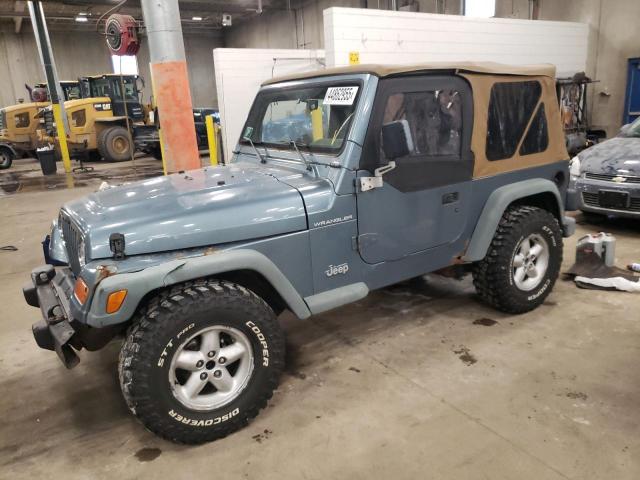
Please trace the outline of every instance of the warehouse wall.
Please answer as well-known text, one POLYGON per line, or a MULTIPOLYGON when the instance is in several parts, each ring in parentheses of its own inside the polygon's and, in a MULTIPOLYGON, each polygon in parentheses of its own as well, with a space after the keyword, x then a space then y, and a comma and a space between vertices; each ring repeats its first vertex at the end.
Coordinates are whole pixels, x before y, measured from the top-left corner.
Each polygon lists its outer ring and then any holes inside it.
MULTIPOLYGON (((24 29, 22 33, 18 34, 8 31, 0 33, 0 65, 4 65, 4 70, 0 76, 0 105, 4 106, 16 103, 20 97, 28 101, 28 94, 24 86, 27 82, 31 87, 35 83, 45 80, 34 36, 28 29, 24 29)), ((107 70, 111 72, 111 65, 110 58, 101 38, 96 35, 88 35, 84 33, 62 33, 58 32, 51 34, 52 47, 56 55, 56 64, 60 79, 74 79, 83 74, 95 73, 107 70)))
MULTIPOLYGON (((15 34, 11 28, 0 32, 0 64, 4 67, 0 79, 0 106, 15 104, 20 97, 27 101, 28 94, 24 86, 25 82, 31 85, 40 81, 45 81, 33 33, 28 27, 23 27, 21 34, 15 34)), ((51 32, 51 42, 60 79, 74 79, 82 75, 112 71, 111 59, 102 37, 94 33, 74 32, 51 32)), ((185 45, 193 104, 200 107, 217 106, 212 50, 223 45, 222 36, 215 34, 208 35, 185 35, 185 45)), ((151 93, 151 79, 148 66, 149 60, 148 48, 143 44, 138 59, 139 69, 146 82, 143 101, 148 101, 151 93)))
MULTIPOLYGON (((628 58, 640 56, 640 45, 637 32, 640 19, 640 0, 539 0, 539 20, 552 20, 580 22, 590 24, 590 35, 587 74, 601 82, 591 88, 589 108, 593 125, 607 130, 609 136, 615 135, 621 125, 626 85, 626 63, 628 58)), ((331 6, 363 8, 367 5, 372 8, 389 6, 386 0, 365 0, 308 0, 295 10, 264 14, 238 26, 225 31, 225 47, 272 48, 324 48, 322 11, 331 6)), ((529 0, 496 0, 496 17, 528 19, 529 14, 529 0)), ((419 12, 438 13, 437 9, 445 7, 445 13, 458 15, 460 2, 456 0, 417 0, 419 12)), ((399 5, 406 3, 398 0, 399 5)))
POLYGON ((640 44, 638 36, 638 27, 640 23, 640 0, 571 0, 563 2, 545 1, 542 6, 541 17, 576 21, 588 23, 591 27, 590 62, 587 73, 593 78, 600 81, 591 88, 591 119, 594 126, 605 128, 609 136, 616 135, 622 123, 627 77, 627 59, 631 57, 640 57, 640 44))

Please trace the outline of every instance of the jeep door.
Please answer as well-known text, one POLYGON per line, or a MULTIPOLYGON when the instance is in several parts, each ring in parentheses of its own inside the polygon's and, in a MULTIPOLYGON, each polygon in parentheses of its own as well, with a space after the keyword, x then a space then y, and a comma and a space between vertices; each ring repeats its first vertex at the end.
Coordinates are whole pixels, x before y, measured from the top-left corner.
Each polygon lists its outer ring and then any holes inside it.
POLYGON ((469 206, 473 163, 470 141, 473 119, 473 108, 470 87, 464 79, 451 75, 414 75, 405 77, 382 79, 379 84, 363 149, 358 177, 371 176, 375 169, 395 160, 396 168, 383 176, 383 186, 364 192, 357 188, 358 220, 358 246, 362 259, 369 264, 400 259, 409 255, 450 243, 458 239, 464 230, 469 206), (384 124, 400 120, 407 120, 414 148, 405 158, 385 159, 381 143, 381 129, 384 124))

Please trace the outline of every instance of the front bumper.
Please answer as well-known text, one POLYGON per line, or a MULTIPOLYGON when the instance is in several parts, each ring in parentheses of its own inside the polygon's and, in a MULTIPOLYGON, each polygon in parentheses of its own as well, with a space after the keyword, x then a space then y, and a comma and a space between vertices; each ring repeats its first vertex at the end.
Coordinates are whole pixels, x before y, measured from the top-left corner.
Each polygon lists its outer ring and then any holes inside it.
POLYGON ((569 188, 567 196, 567 210, 570 204, 577 210, 615 216, 634 218, 640 218, 640 183, 618 183, 611 181, 598 180, 581 177, 575 181, 574 188, 569 188), (600 204, 599 197, 599 191, 613 191, 628 194, 629 204, 623 208, 615 208, 605 207, 600 204))
POLYGON ((44 265, 33 270, 31 274, 31 281, 23 287, 23 293, 26 301, 29 305, 40 308, 43 319, 33 324, 32 329, 36 342, 41 348, 55 351, 65 366, 70 369, 79 364, 79 358, 73 347, 76 331, 73 326, 69 314, 69 300, 73 291, 74 282, 73 275, 68 267, 55 269, 52 265, 44 265))

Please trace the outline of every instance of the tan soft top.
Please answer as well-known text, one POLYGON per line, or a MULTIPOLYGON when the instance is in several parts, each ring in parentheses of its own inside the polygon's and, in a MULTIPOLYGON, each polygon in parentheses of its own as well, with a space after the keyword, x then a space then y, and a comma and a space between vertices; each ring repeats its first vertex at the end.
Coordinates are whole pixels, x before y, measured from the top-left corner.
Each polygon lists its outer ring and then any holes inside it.
POLYGON ((554 78, 556 71, 555 66, 551 64, 529 65, 510 65, 493 62, 458 62, 454 63, 448 62, 435 62, 431 63, 408 65, 391 65, 365 64, 330 68, 272 78, 263 82, 263 86, 285 81, 289 81, 343 74, 371 74, 381 77, 424 71, 437 70, 452 70, 462 73, 476 73, 498 75, 543 76, 554 78))

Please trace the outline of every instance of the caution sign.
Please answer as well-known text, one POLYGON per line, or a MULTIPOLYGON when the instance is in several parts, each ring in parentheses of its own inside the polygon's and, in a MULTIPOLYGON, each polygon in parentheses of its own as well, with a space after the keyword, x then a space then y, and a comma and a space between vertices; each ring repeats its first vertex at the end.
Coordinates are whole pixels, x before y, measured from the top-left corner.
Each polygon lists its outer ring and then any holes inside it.
POLYGON ((353 52, 349 52, 349 64, 351 65, 355 65, 360 64, 359 52, 355 51, 351 51, 353 52))

